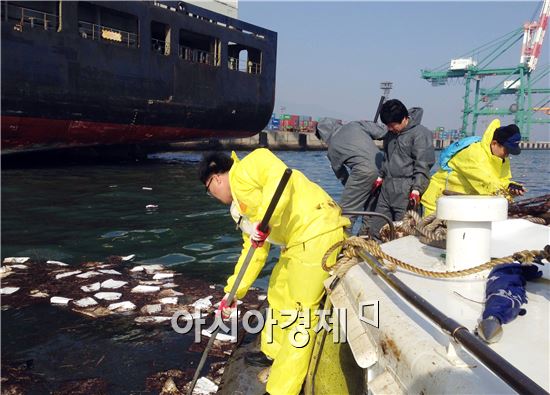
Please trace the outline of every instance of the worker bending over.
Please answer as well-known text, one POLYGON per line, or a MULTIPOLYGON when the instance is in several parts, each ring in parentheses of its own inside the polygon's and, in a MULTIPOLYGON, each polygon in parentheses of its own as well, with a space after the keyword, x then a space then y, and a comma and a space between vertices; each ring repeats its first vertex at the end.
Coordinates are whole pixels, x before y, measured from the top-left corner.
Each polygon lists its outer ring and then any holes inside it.
POLYGON ((492 121, 484 133, 482 138, 466 138, 455 143, 441 153, 440 158, 440 169, 431 177, 429 185, 422 198, 421 202, 424 207, 424 216, 430 215, 435 212, 437 199, 443 194, 486 195, 493 195, 500 190, 507 190, 513 195, 524 195, 524 190, 522 186, 511 181, 511 176, 510 162, 508 158, 509 154, 518 155, 521 151, 519 144, 521 137, 519 129, 515 124, 500 127, 500 121, 497 119, 492 121))
MULTIPOLYGON (((236 293, 236 298, 243 298, 265 264, 271 243, 281 245, 281 254, 278 262, 273 269, 268 285, 268 300, 271 314, 261 334, 261 353, 250 353, 246 359, 250 364, 267 365, 273 360, 266 391, 272 394, 299 394, 306 374, 315 339, 315 328, 319 318, 315 313, 324 294, 323 282, 329 275, 321 268, 321 261, 328 248, 344 239, 344 227, 349 226, 349 220, 341 216, 341 209, 323 189, 305 177, 301 172, 294 170, 270 220, 268 233, 259 232, 258 226, 263 217, 286 168, 285 164, 267 149, 256 149, 240 161, 234 152, 230 157, 222 153, 212 153, 204 156, 199 166, 199 177, 210 195, 226 205, 233 204, 233 213, 239 224, 249 222, 251 226, 243 231, 243 246, 241 255, 225 288, 225 292, 229 293, 251 245, 254 244, 257 248, 236 293), (281 328, 290 318, 284 311, 299 314, 299 319, 287 328, 281 328), (299 341, 308 340, 304 347, 295 347, 292 343, 293 338, 299 341)), ((229 313, 224 298, 219 305, 223 316, 229 313)), ((335 251, 326 262, 330 265, 335 262, 338 251, 335 251)))

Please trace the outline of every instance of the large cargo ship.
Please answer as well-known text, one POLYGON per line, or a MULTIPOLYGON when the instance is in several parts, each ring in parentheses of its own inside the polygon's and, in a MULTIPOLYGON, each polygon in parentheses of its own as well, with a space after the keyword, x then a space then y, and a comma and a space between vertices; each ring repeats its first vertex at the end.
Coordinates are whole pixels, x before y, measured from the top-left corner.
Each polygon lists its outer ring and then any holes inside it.
POLYGON ((274 106, 277 33, 189 3, 168 1, 112 2, 89 1, 7 2, 1 3, 2 21, 2 80, 1 97, 2 153, 20 152, 75 147, 157 143, 216 137, 246 137, 257 133, 268 123, 274 106))

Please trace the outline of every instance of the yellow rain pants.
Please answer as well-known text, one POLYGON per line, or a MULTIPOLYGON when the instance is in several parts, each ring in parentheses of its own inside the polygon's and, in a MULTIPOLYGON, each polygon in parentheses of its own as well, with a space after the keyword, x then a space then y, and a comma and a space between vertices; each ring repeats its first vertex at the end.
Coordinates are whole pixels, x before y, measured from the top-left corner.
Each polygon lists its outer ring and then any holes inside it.
MULTIPOLYGON (((269 240, 276 244, 283 246, 280 258, 271 275, 268 292, 268 302, 278 323, 273 328, 273 341, 269 341, 267 324, 262 333, 262 351, 275 360, 272 367, 266 389, 271 394, 298 394, 306 374, 314 339, 313 329, 318 318, 315 314, 324 293, 323 282, 329 275, 321 268, 321 259, 328 248, 345 237, 343 228, 350 225, 349 220, 341 216, 341 210, 328 194, 316 184, 308 180, 301 172, 294 170, 269 223, 270 231, 269 240), (290 317, 285 315, 286 319, 279 319, 285 311, 309 312, 311 320, 309 334, 310 339, 305 347, 294 347, 288 337, 303 319, 286 328, 281 328, 290 317)), ((252 222, 259 222, 263 217, 284 172, 286 165, 267 149, 257 149, 239 161, 233 152, 234 163, 229 173, 231 192, 240 214, 252 222)), ((257 277, 264 265, 270 248, 269 242, 257 250, 237 290, 237 298, 242 298, 257 277)), ((225 291, 229 292, 242 265, 250 244, 248 236, 243 234, 243 249, 232 276, 229 277, 225 291)), ((333 263, 337 255, 335 251, 329 263, 333 263)))
MULTIPOLYGON (((268 291, 268 299, 271 310, 261 335, 261 351, 274 360, 267 384, 267 392, 272 395, 299 394, 307 372, 316 336, 315 328, 319 320, 318 309, 324 293, 323 282, 329 275, 323 270, 320 263, 327 248, 344 239, 344 230, 340 228, 283 252, 271 275, 268 291)), ((337 254, 336 250, 328 261, 329 266, 334 264, 337 254)))
POLYGON ((511 179, 511 172, 509 159, 501 159, 491 153, 490 145, 495 131, 500 125, 500 120, 494 119, 484 133, 481 141, 473 144, 458 152, 447 164, 453 170, 450 172, 440 169, 431 177, 429 185, 422 197, 421 202, 424 207, 424 216, 429 215, 436 211, 436 200, 442 195, 444 190, 469 195, 492 195, 500 189, 508 187, 511 179))

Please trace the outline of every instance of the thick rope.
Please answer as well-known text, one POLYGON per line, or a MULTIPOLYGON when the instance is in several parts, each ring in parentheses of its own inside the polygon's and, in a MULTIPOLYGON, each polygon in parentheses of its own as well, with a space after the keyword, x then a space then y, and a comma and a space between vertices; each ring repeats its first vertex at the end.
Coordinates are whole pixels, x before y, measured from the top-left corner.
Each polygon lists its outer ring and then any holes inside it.
POLYGON ((522 219, 524 219, 533 223, 537 224, 546 225, 546 220, 543 218, 531 216, 522 217, 522 219))
POLYGON ((436 218, 435 213, 423 218, 415 211, 410 210, 405 215, 402 222, 402 227, 409 235, 422 236, 430 242, 433 241, 440 241, 446 239, 446 222, 436 218))
POLYGON ((323 257, 322 262, 323 269, 328 272, 332 270, 339 277, 343 276, 347 270, 359 261, 361 250, 365 250, 383 263, 390 270, 394 272, 397 266, 406 270, 426 277, 439 278, 453 278, 465 276, 473 274, 490 269, 498 265, 517 261, 524 264, 531 264, 534 262, 539 262, 543 259, 550 260, 550 245, 545 246, 544 250, 524 250, 503 258, 494 259, 485 263, 471 268, 455 271, 439 272, 422 269, 406 263, 388 255, 382 251, 379 244, 373 240, 367 240, 354 236, 339 242, 330 247, 323 257), (328 267, 326 263, 331 254, 340 247, 341 245, 343 257, 338 260, 334 265, 328 267))

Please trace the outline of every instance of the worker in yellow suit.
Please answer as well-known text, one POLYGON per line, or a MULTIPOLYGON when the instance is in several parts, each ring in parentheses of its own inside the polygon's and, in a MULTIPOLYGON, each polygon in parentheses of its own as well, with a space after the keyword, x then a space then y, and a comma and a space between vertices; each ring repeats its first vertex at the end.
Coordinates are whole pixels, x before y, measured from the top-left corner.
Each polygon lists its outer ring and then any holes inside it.
POLYGON ((450 194, 479 195, 491 195, 502 189, 507 189, 514 195, 524 195, 524 190, 520 185, 511 181, 511 174, 509 154, 518 155, 521 150, 519 146, 521 135, 518 127, 514 124, 500 127, 500 121, 496 119, 489 124, 480 141, 474 142, 455 153, 449 158, 443 159, 445 150, 440 155, 440 169, 431 177, 429 185, 422 197, 421 202, 424 208, 424 216, 429 215, 436 211, 436 200, 446 191, 450 194))
MULTIPOLYGON (((271 243, 281 246, 280 259, 272 271, 268 288, 268 300, 271 312, 261 335, 261 353, 252 353, 245 358, 251 364, 265 366, 272 363, 266 389, 269 394, 299 394, 305 378, 314 344, 316 326, 319 318, 315 313, 324 295, 323 281, 329 276, 321 267, 322 257, 330 246, 344 239, 344 227, 351 225, 349 220, 341 215, 341 209, 323 189, 305 177, 301 172, 294 170, 270 220, 268 234, 263 234, 257 228, 267 209, 282 176, 287 166, 267 149, 257 149, 239 161, 234 152, 230 157, 222 153, 212 153, 204 156, 199 167, 199 176, 209 194, 223 203, 232 205, 235 218, 243 231, 243 250, 232 275, 228 280, 224 292, 229 293, 252 243, 257 247, 252 260, 237 290, 236 297, 243 298, 265 264, 271 243), (284 326, 294 320, 288 327, 284 326)), ((334 251, 328 261, 329 266, 335 262, 338 251, 334 251)), ((228 316, 224 302, 220 303, 223 315, 228 316)))

